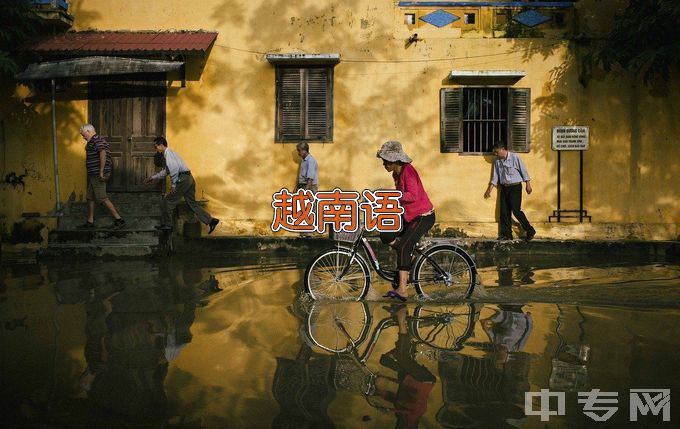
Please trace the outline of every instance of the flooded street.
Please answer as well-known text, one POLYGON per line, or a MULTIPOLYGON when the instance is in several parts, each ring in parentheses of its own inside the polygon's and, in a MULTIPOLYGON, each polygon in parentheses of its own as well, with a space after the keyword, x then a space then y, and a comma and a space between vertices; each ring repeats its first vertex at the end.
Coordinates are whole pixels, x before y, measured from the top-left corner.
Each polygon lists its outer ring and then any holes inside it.
MULTIPOLYGON (((163 261, 88 261, 66 265, 49 262, 3 265, 0 289, 0 370, 4 427, 77 428, 101 427, 214 428, 265 428, 518 427, 677 427, 679 400, 669 406, 671 422, 664 423, 665 408, 648 407, 644 394, 630 389, 680 389, 680 363, 676 355, 680 347, 680 266, 676 263, 588 257, 586 261, 544 257, 478 258, 482 283, 468 302, 420 302, 414 299, 402 307, 379 297, 390 285, 376 281, 366 302, 311 302, 300 294, 307 256, 281 257, 271 252, 248 257, 229 256, 192 262, 177 258, 163 261), (525 413, 525 392, 539 392, 563 393, 563 412, 558 412, 559 397, 551 397, 549 422, 525 413), (595 403, 593 410, 617 409, 605 422, 596 422, 585 414, 578 392, 616 392, 616 403, 595 403)), ((535 396, 531 406, 539 413, 541 399, 535 396)))

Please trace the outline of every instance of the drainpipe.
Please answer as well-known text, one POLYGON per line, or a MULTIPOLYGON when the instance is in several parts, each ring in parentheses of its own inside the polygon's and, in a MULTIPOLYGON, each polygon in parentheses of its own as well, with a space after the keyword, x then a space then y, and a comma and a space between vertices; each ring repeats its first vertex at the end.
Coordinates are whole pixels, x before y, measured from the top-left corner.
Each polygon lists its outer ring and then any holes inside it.
POLYGON ((61 214, 60 193, 58 163, 57 138, 56 137, 56 103, 55 99, 56 95, 55 80, 56 79, 52 78, 51 83, 52 101, 51 99, 52 107, 52 135, 53 155, 54 163, 55 185, 55 190, 56 206, 54 214, 58 216, 61 214))

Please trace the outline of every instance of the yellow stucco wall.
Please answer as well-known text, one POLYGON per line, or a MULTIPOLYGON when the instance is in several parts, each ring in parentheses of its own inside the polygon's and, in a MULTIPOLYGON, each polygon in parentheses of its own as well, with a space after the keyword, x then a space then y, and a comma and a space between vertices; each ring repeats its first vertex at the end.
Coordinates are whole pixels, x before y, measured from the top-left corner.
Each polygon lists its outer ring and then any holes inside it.
MULTIPOLYGON (((471 236, 496 237, 496 198, 482 199, 490 172, 492 157, 439 153, 439 89, 454 86, 446 79, 451 70, 514 69, 528 72, 515 86, 532 88, 532 151, 522 156, 532 176, 534 193, 524 197, 524 211, 543 237, 676 239, 680 234, 680 191, 671 183, 680 171, 680 158, 673 155, 680 127, 677 117, 680 76, 649 89, 618 70, 609 74, 595 70, 586 74, 573 44, 556 38, 553 32, 540 39, 495 39, 483 32, 471 37, 455 29, 418 28, 420 41, 406 46, 405 41, 412 32, 404 22, 404 11, 388 0, 310 1, 189 2, 173 0, 159 2, 80 0, 70 2, 76 30, 163 30, 202 29, 220 32, 198 80, 189 80, 185 89, 174 82, 167 99, 167 139, 189 164, 197 181, 197 195, 210 199, 209 210, 224 221, 217 232, 225 235, 268 234, 272 216, 271 195, 281 188, 295 186, 298 161, 294 145, 274 143, 275 99, 274 67, 265 60, 264 53, 341 53, 341 61, 334 69, 334 138, 331 144, 312 144, 311 151, 320 164, 320 188, 360 189, 393 187, 391 179, 374 155, 384 140, 399 139, 412 158, 436 208, 441 230, 457 227, 471 236), (593 225, 547 224, 547 217, 556 207, 556 153, 550 149, 552 126, 569 124, 590 126, 590 150, 585 153, 585 207, 593 218, 593 225)), ((36 108, 45 112, 24 125, 7 125, 7 142, 22 147, 23 152, 5 149, 7 164, 19 169, 21 160, 34 163, 47 179, 30 185, 35 195, 20 197, 22 209, 4 210, 8 219, 23 211, 48 211, 54 204, 51 177, 51 149, 48 105, 36 108)), ((60 153, 62 201, 73 191, 79 200, 84 192, 82 141, 76 131, 87 115, 86 101, 60 107, 60 153)), ((563 208, 578 208, 578 155, 568 152, 563 158, 563 208)), ((584 1, 577 4, 583 27, 597 35, 615 8, 606 9, 598 1, 584 1)), ((479 16, 480 27, 493 21, 487 16, 479 16)))

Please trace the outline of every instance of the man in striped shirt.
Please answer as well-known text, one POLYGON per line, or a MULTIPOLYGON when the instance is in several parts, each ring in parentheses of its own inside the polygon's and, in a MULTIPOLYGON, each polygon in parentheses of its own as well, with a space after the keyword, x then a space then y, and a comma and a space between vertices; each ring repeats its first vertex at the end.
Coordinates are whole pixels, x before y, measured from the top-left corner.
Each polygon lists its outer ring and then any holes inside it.
POLYGON ((94 217, 95 201, 105 206, 114 218, 111 228, 116 229, 124 227, 125 223, 113 204, 108 198, 106 191, 106 183, 110 177, 112 170, 112 162, 109 145, 103 137, 97 134, 93 125, 86 124, 81 127, 80 132, 81 136, 85 139, 87 182, 87 187, 86 198, 88 202, 88 218, 85 224, 80 227, 85 229, 94 228, 94 217))

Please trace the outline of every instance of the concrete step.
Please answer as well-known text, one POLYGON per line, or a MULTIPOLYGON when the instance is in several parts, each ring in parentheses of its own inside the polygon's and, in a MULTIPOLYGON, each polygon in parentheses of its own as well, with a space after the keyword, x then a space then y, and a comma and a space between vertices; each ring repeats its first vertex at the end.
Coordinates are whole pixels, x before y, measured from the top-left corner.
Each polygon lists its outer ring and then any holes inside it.
POLYGON ((140 203, 148 202, 153 203, 159 203, 162 197, 161 193, 116 193, 108 192, 107 195, 114 204, 135 203, 135 202, 140 203))
POLYGON ((96 245, 137 245, 154 246, 159 244, 159 240, 160 232, 154 229, 133 230, 129 229, 126 230, 98 229, 92 230, 53 230, 49 232, 48 239, 48 246, 55 244, 66 244, 75 245, 79 244, 96 245))
MULTIPOLYGON (((112 193, 108 192, 108 197, 123 216, 142 215, 160 215, 160 203, 162 196, 160 193, 112 193)), ((68 204, 66 210, 67 215, 76 214, 86 214, 88 209, 88 201, 77 201, 68 204)), ((95 208, 95 214, 108 214, 108 210, 100 205, 96 203, 95 208)))
MULTIPOLYGON (((114 203, 117 210, 122 216, 139 215, 139 216, 148 215, 160 215, 161 211, 159 203, 147 202, 124 203, 120 204, 114 203)), ((88 212, 88 203, 71 203, 68 212, 67 216, 80 215, 86 215, 88 212)), ((95 215, 105 215, 110 213, 106 208, 96 204, 95 209, 95 215)))
MULTIPOLYGON (((160 215, 154 216, 144 215, 146 216, 122 216, 126 223, 125 227, 120 230, 154 230, 154 226, 160 225, 160 215)), ((87 221, 87 214, 76 216, 72 215, 60 217, 58 221, 58 230, 85 230, 79 227, 87 221)), ((114 221, 113 217, 109 215, 103 216, 99 216, 95 215, 95 225, 96 229, 109 230, 114 221)))
POLYGON ((157 245, 133 244, 103 244, 81 243, 50 243, 47 247, 39 250, 39 258, 100 257, 106 256, 111 257, 141 257, 152 256, 159 253, 161 246, 157 245))

